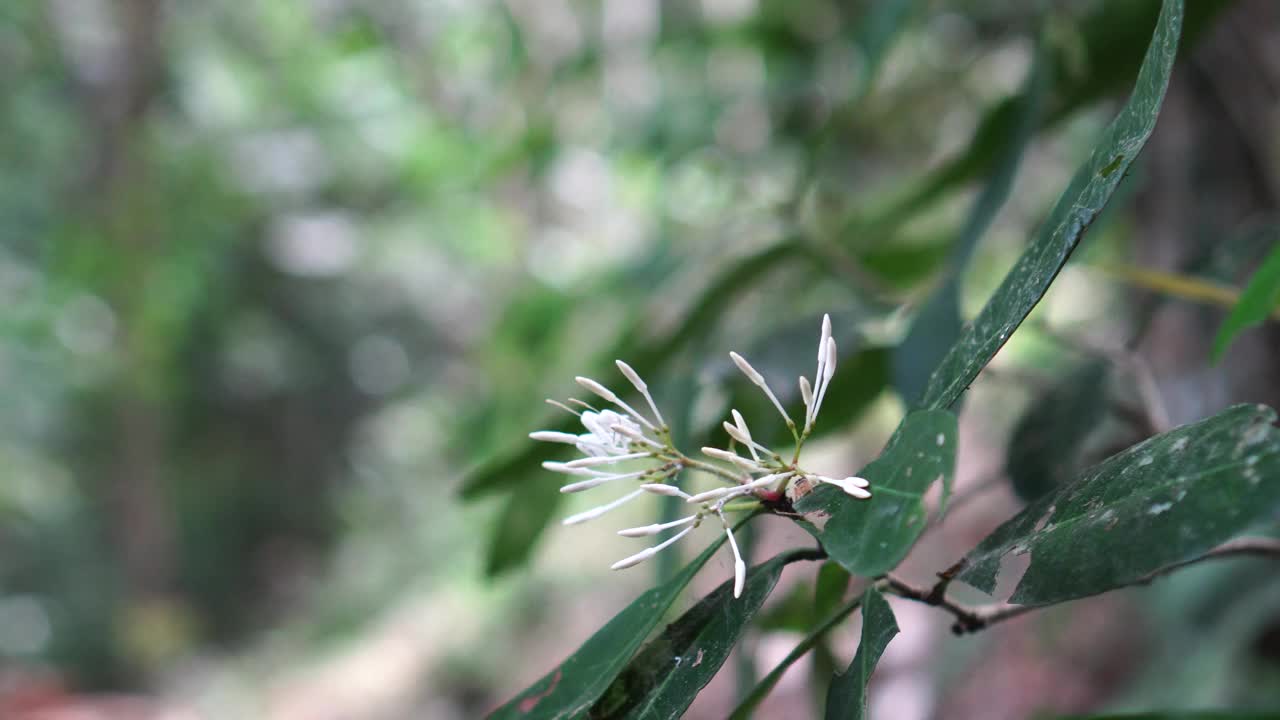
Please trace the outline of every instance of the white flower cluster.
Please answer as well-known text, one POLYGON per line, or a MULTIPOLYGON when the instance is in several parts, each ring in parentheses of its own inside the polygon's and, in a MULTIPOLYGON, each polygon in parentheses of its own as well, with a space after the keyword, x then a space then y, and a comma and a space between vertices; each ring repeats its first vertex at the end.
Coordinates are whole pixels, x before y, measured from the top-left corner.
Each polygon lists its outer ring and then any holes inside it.
POLYGON ((715 516, 724 529, 734 557, 735 597, 740 597, 745 581, 746 567, 725 512, 735 509, 727 504, 736 499, 778 498, 792 482, 802 479, 831 484, 857 499, 869 499, 868 481, 858 477, 834 478, 805 471, 797 465, 802 444, 811 432, 835 371, 837 354, 829 316, 823 317, 816 370, 813 383, 801 375, 798 382, 806 410, 803 427, 800 431, 761 374, 736 352, 729 353, 732 360, 752 382, 761 388, 784 419, 797 444, 793 458, 787 463, 780 454, 755 441, 741 413, 732 409, 733 421, 722 424, 732 440, 746 448, 750 457, 725 449, 703 447, 703 455, 728 463, 727 467, 690 458, 672 445, 671 434, 644 380, 625 361, 615 361, 619 370, 647 402, 653 418, 646 417, 599 382, 581 376, 575 379, 582 387, 621 410, 599 410, 582 400, 570 399, 567 404, 548 399, 548 402, 578 416, 586 433, 577 434, 553 431, 532 432, 531 439, 574 445, 584 456, 568 462, 544 462, 545 469, 583 478, 561 487, 561 492, 572 493, 619 481, 638 481, 640 487, 612 501, 565 519, 566 526, 581 523, 598 517, 646 493, 682 497, 687 503, 700 506, 698 511, 675 521, 619 530, 618 534, 628 537, 653 536, 678 527, 683 529, 660 543, 612 564, 614 570, 640 564, 694 530, 706 517, 715 516), (684 469, 702 470, 728 483, 728 486, 690 495, 675 485, 684 469), (625 463, 624 470, 610 467, 625 463))

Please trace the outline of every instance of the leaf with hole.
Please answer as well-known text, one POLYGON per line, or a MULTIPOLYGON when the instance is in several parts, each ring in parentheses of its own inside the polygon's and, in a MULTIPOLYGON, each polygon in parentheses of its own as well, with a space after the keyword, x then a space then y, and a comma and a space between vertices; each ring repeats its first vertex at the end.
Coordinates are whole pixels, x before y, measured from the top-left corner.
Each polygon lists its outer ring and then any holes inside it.
POLYGON ((1030 554, 1030 562, 1010 601, 1018 604, 1037 605, 1066 601, 1133 584, 1167 565, 1195 558, 1280 511, 1280 430, 1273 426, 1275 412, 1263 405, 1238 405, 1208 419, 1153 437, 1116 455, 1039 500, 999 527, 965 558, 965 566, 958 578, 988 593, 994 590, 1003 557, 1030 554))

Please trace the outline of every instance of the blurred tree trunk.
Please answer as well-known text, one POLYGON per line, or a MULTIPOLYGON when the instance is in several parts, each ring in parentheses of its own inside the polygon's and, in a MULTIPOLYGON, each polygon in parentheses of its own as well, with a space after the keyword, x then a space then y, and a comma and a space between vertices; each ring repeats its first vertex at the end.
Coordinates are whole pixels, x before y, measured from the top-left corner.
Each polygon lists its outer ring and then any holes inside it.
POLYGON ((99 436, 92 441, 105 447, 106 463, 90 481, 97 484, 111 551, 124 574, 123 600, 130 605, 171 592, 174 581, 174 524, 164 489, 166 405, 156 337, 149 337, 141 318, 146 311, 150 264, 161 254, 148 188, 146 126, 162 78, 161 7, 159 0, 118 0, 109 4, 60 0, 52 4, 52 24, 59 37, 76 92, 91 154, 78 196, 89 227, 82 240, 76 254, 93 258, 100 292, 115 314, 119 374, 99 412, 99 436), (85 28, 101 32, 106 28, 107 42, 86 40, 85 28), (105 10, 107 18, 95 16, 105 10))

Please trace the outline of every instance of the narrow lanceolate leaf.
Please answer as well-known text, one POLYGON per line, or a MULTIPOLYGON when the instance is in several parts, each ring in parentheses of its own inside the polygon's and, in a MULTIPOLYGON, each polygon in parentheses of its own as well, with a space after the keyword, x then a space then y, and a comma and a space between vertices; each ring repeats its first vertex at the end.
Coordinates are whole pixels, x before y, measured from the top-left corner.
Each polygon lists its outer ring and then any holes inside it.
MULTIPOLYGON (((762 678, 740 703, 730 716, 730 720, 748 720, 754 716, 756 708, 770 693, 790 667, 820 644, 831 630, 861 605, 862 597, 860 596, 838 608, 832 608, 830 612, 812 614, 812 618, 823 618, 810 628, 803 639, 767 674, 762 678)), ((849 575, 839 566, 833 563, 827 563, 822 569, 834 568, 840 572, 847 581, 849 575)))
POLYGON ((1153 130, 1174 63, 1183 13, 1183 0, 1166 0, 1129 101, 1110 125, 1087 162, 1079 169, 1039 233, 974 321, 965 330, 931 377, 918 406, 933 409, 950 407, 1036 305, 1092 223, 1102 211, 1153 130))
POLYGON ((696 695, 711 679, 725 661, 747 625, 773 589, 785 565, 794 561, 811 557, 814 551, 800 550, 781 554, 749 570, 742 597, 733 598, 733 581, 727 581, 669 626, 643 649, 616 679, 605 694, 591 710, 589 717, 609 720, 628 718, 655 720, 681 717, 696 695))
POLYGON ((485 569, 487 575, 495 576, 524 564, 543 533, 556 514, 565 496, 551 483, 544 482, 531 485, 527 490, 513 494, 507 498, 489 539, 485 569))
POLYGON ((726 537, 722 535, 713 544, 669 582, 646 591, 583 644, 579 649, 559 666, 491 714, 490 719, 517 718, 524 720, 578 718, 599 698, 623 669, 647 636, 696 573, 719 548, 726 537))
POLYGON ((989 593, 994 590, 1002 557, 1030 553, 1030 563, 1010 600, 1016 604, 1041 605, 1084 597, 1138 582, 1162 567, 1195 558, 1280 511, 1280 430, 1273 426, 1275 412, 1263 405, 1238 405, 1208 419, 1154 437, 1111 458, 1034 503, 996 530, 967 556, 959 579, 989 593))
POLYGON ((927 517, 923 496, 936 479, 943 481, 944 493, 949 492, 954 471, 957 436, 956 417, 945 409, 908 413, 880 456, 858 474, 870 482, 871 499, 859 500, 850 497, 838 488, 823 484, 800 496, 802 489, 795 489, 794 508, 802 517, 796 521, 821 542, 833 560, 855 575, 879 576, 894 568, 906 555, 925 526, 927 517))
POLYGON ((1097 429, 1107 412, 1107 362, 1095 359, 1074 370, 1050 389, 1048 393, 1034 400, 1031 406, 1018 421, 1011 437, 1006 462, 1006 470, 1016 493, 1024 500, 1033 501, 1072 478, 1084 466, 1078 465, 1084 443, 1093 431, 1097 429))
POLYGON ((1215 361, 1219 359, 1237 335, 1249 327, 1260 324, 1272 313, 1280 308, 1280 243, 1277 243, 1251 278, 1233 309, 1224 321, 1214 340, 1212 352, 1212 356, 1215 361))
POLYGON ((867 717, 867 686, 875 667, 888 644, 899 631, 893 612, 885 599, 874 587, 869 587, 864 595, 862 604, 863 622, 860 642, 854 658, 849 667, 844 673, 834 677, 828 691, 825 718, 829 720, 859 720, 867 717))
POLYGON ((987 184, 975 202, 953 246, 949 265, 943 281, 918 312, 907 335, 895 350, 893 358, 894 384, 902 398, 910 404, 921 396, 931 373, 960 335, 962 322, 960 311, 960 279, 971 255, 1008 197, 1023 153, 1038 126, 1044 99, 1049 84, 1047 62, 1043 47, 1038 47, 1035 59, 1017 101, 1013 130, 1008 136, 987 184))

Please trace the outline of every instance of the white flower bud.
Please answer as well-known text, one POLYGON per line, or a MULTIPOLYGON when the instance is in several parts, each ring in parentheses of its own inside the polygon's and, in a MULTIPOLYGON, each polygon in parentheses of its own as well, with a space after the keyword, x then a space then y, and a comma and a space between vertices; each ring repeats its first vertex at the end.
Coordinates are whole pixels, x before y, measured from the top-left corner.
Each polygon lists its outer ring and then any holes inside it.
POLYGON ((611 502, 569 517, 562 520, 562 524, 566 526, 578 524, 598 517, 640 496, 644 492, 641 490, 637 490, 611 502))
POLYGON ((617 534, 626 537, 640 537, 659 534, 665 530, 694 522, 700 519, 700 515, 693 515, 670 522, 639 527, 630 528, 617 531, 617 534))

